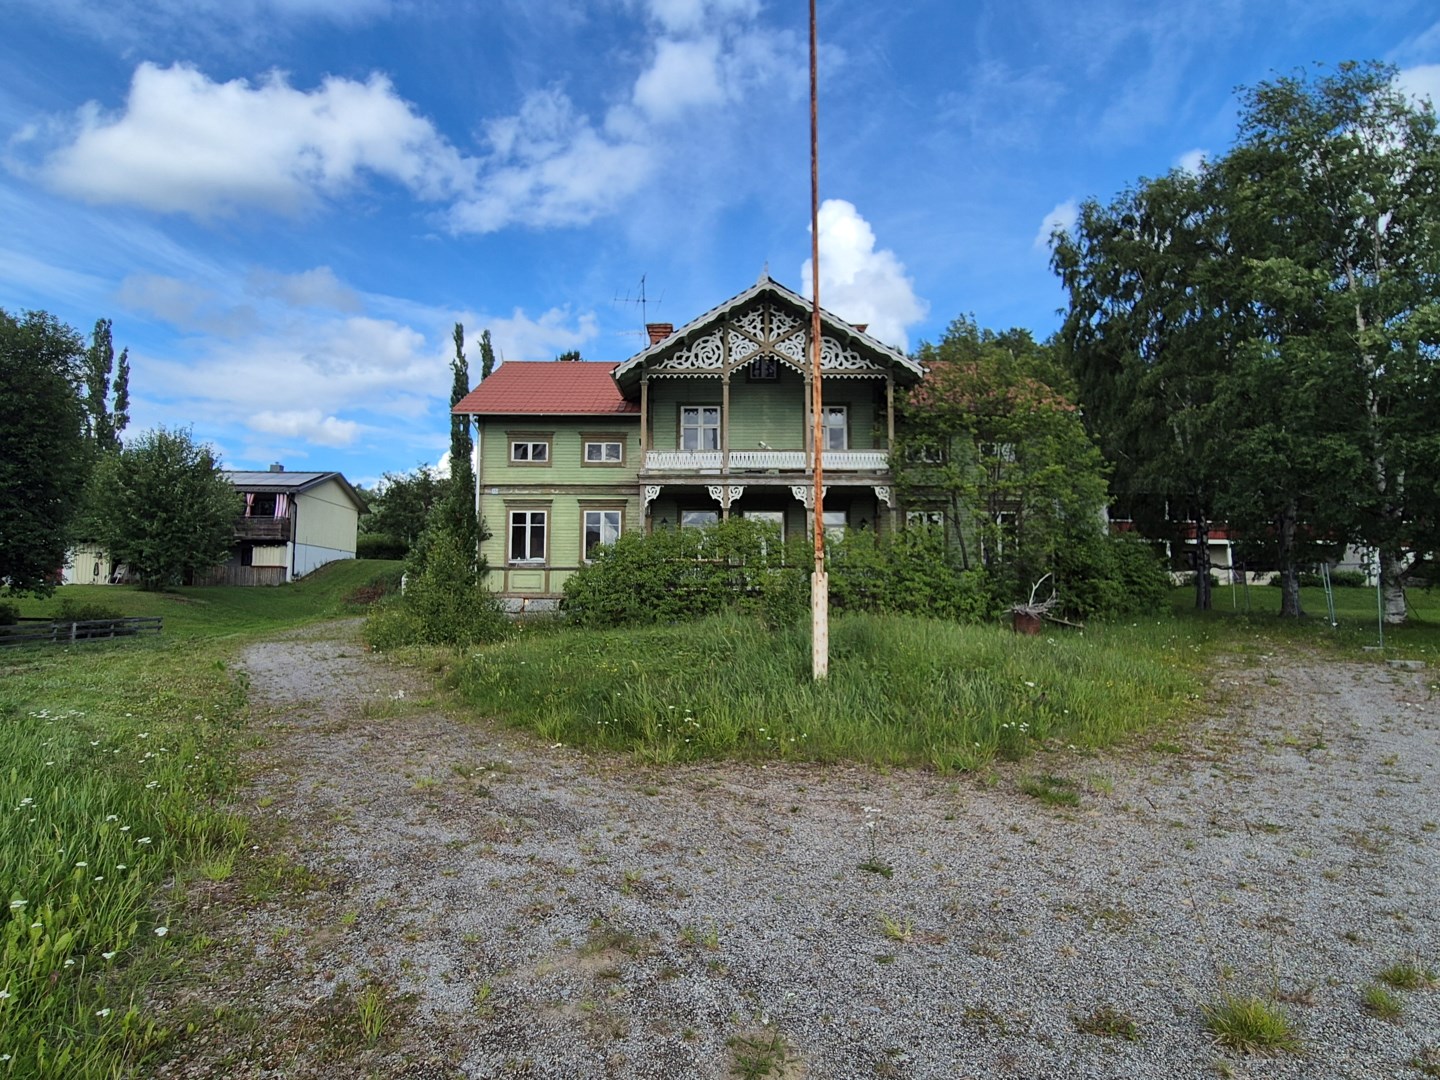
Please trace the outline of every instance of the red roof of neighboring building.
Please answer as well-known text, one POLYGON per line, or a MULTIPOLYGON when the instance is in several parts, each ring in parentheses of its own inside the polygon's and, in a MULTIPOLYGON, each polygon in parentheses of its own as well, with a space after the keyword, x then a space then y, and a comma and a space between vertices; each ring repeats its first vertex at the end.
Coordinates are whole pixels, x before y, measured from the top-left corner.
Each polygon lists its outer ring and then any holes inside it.
POLYGON ((565 361, 530 362, 506 361, 457 404, 451 412, 466 415, 517 415, 521 414, 596 415, 632 414, 640 412, 638 404, 624 399, 610 374, 617 365, 611 362, 565 361))

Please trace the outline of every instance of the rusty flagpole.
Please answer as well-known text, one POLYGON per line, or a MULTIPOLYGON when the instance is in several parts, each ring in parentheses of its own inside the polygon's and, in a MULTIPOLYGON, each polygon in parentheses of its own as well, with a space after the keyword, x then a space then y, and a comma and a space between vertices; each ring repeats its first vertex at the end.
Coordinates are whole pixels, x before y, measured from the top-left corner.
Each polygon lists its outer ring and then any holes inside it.
POLYGON ((809 1, 810 58, 810 126, 812 273, 812 312, 810 342, 811 379, 813 506, 814 566, 812 577, 812 673, 815 681, 828 677, 829 628, 828 623, 828 576, 826 572, 823 519, 823 437, 825 433, 821 376, 820 272, 818 228, 819 191, 818 181, 818 97, 816 0, 809 1))

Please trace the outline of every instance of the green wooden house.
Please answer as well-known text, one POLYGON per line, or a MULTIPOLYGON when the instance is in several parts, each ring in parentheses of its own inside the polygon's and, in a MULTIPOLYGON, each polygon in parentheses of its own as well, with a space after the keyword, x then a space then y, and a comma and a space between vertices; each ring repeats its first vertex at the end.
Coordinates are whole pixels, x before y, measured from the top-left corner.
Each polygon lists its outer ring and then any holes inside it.
MULTIPOLYGON (((481 548, 491 569, 490 585, 514 609, 553 607, 568 576, 622 532, 699 526, 737 515, 775 522, 787 536, 806 533, 813 501, 809 302, 767 276, 745 291, 679 328, 651 323, 649 347, 622 362, 506 362, 453 408, 474 420, 477 446, 476 500, 491 535, 481 548)), ((917 383, 924 373, 917 361, 867 335, 863 325, 851 325, 822 310, 823 507, 826 532, 862 527, 888 531, 898 524, 888 453, 894 441, 896 389, 917 383)))

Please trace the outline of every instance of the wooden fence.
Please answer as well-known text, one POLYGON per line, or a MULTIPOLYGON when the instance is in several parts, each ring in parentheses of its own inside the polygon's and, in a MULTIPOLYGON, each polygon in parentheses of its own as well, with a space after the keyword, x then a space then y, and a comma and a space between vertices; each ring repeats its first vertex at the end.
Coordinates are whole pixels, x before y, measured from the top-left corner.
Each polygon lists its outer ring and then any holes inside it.
POLYGON ((161 634, 163 625, 163 617, 125 617, 120 618, 78 621, 55 621, 40 619, 23 619, 17 624, 0 627, 0 647, 37 643, 66 644, 75 642, 135 636, 148 633, 161 634))

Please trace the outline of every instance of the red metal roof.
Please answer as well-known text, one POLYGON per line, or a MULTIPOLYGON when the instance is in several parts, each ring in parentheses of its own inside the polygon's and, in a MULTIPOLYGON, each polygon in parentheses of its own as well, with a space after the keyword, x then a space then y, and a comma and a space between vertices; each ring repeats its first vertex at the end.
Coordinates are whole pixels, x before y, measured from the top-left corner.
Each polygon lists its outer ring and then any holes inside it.
POLYGON ((611 375, 617 365, 611 362, 567 361, 530 362, 506 361, 451 410, 462 415, 606 415, 639 413, 639 404, 624 400, 611 375))

